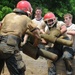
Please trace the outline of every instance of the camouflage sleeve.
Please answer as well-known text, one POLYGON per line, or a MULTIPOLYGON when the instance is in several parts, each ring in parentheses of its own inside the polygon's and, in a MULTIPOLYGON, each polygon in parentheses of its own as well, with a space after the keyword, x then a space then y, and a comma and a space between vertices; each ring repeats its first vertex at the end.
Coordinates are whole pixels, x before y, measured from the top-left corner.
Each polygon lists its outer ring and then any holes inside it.
POLYGON ((57 29, 62 29, 60 28, 66 24, 62 21, 58 21, 57 24, 57 29))
POLYGON ((37 25, 33 22, 31 21, 33 20, 30 20, 27 25, 29 30, 32 31, 37 28, 37 25))
POLYGON ((39 28, 44 30, 46 26, 46 25, 43 20, 40 26, 41 27, 39 28))

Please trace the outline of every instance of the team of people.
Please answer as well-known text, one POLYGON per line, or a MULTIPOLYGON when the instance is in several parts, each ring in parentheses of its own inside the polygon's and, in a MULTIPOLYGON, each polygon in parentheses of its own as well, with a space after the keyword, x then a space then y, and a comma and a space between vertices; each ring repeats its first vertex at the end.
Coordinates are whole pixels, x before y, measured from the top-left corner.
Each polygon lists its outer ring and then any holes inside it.
MULTIPOLYGON (((27 29, 28 30, 34 35, 32 36, 36 38, 35 41, 32 41, 33 44, 37 44, 36 45, 35 47, 42 48, 57 55, 58 57, 55 61, 47 59, 48 67, 48 75, 54 75, 58 75, 58 74, 56 74, 56 62, 61 58, 62 58, 65 64, 67 73, 65 74, 69 75, 73 75, 73 71, 71 63, 71 61, 69 60, 73 59, 75 50, 75 32, 75 24, 72 23, 73 16, 72 15, 68 13, 64 15, 64 22, 62 21, 58 21, 58 20, 53 12, 49 12, 44 15, 44 17, 42 17, 42 9, 39 7, 36 8, 35 13, 35 18, 33 19, 28 18, 32 15, 32 12, 33 10, 31 4, 27 1, 23 0, 18 2, 16 7, 13 11, 13 12, 6 15, 0 23, 1 27, 0 32, 0 74, 4 66, 5 61, 10 73, 10 75, 25 75, 25 65, 22 59, 22 57, 20 53, 20 46, 24 45, 27 41, 28 37, 29 36, 31 35, 26 34, 27 29), (37 38, 38 40, 41 36, 40 42, 38 42, 39 40, 36 41, 37 38), (23 42, 22 43, 22 38, 25 41, 23 42), (70 45, 72 46, 69 46, 70 45)), ((60 73, 59 75, 62 75, 60 73)))

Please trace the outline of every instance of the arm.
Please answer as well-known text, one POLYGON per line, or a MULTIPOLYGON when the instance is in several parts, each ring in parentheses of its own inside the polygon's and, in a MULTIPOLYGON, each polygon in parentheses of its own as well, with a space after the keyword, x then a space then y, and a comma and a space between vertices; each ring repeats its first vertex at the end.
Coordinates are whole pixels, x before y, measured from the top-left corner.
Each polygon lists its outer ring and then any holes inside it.
POLYGON ((73 30, 71 31, 67 31, 67 34, 74 36, 75 35, 75 31, 73 30))
POLYGON ((25 34, 23 39, 24 39, 22 43, 21 41, 21 46, 22 46, 26 43, 28 38, 28 34, 25 34))
POLYGON ((65 25, 62 25, 60 30, 62 35, 64 33, 68 30, 67 29, 65 25))
POLYGON ((28 34, 25 34, 23 43, 26 43, 28 38, 28 34))
POLYGON ((51 31, 49 35, 47 34, 41 34, 41 37, 45 39, 47 41, 51 43, 53 43, 57 42, 64 45, 71 46, 72 46, 72 44, 73 42, 69 40, 66 40, 62 38, 58 37, 60 34, 61 36, 61 34, 60 30, 56 29, 55 29, 51 30, 51 31))
POLYGON ((75 24, 72 24, 70 28, 68 29, 66 33, 73 36, 75 35, 75 24))

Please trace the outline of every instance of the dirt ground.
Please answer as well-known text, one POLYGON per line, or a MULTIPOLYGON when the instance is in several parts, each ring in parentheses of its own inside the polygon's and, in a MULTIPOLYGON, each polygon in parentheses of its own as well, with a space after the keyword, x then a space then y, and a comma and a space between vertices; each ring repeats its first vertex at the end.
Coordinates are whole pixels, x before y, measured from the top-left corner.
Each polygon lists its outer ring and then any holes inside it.
MULTIPOLYGON (((26 55, 21 52, 23 58, 23 62, 24 61, 26 66, 26 70, 25 75, 48 75, 47 70, 48 72, 47 64, 47 60, 45 58, 41 57, 40 57, 36 60, 26 55)), ((62 75, 66 75, 66 70, 64 69, 66 69, 64 65, 64 62, 61 60, 59 60, 56 67, 60 69, 57 69, 57 71, 58 75, 62 75), (60 73, 61 74, 59 74, 59 73, 60 73)), ((9 75, 9 73, 7 69, 6 64, 3 70, 1 75, 9 75)), ((73 66, 73 75, 75 75, 75 58, 74 58, 72 66, 73 66)))
MULTIPOLYGON (((36 60, 26 55, 21 52, 23 59, 26 65, 26 70, 25 75, 48 75, 47 72, 47 63, 46 59, 41 57, 36 60)), ((5 64, 4 70, 3 70, 1 75, 9 75, 9 73, 5 64)))

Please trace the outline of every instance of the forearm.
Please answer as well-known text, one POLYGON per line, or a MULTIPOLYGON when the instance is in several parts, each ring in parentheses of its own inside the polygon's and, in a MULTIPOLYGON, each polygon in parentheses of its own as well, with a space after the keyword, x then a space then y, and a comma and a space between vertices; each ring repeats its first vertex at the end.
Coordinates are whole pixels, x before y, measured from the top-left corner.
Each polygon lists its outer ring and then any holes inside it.
POLYGON ((67 31, 67 34, 71 35, 75 35, 75 31, 67 31))
POLYGON ((68 30, 67 29, 66 26, 62 26, 60 30, 62 35, 64 33, 68 30))
POLYGON ((28 38, 28 35, 26 34, 25 34, 23 43, 24 42, 25 44, 28 38))

